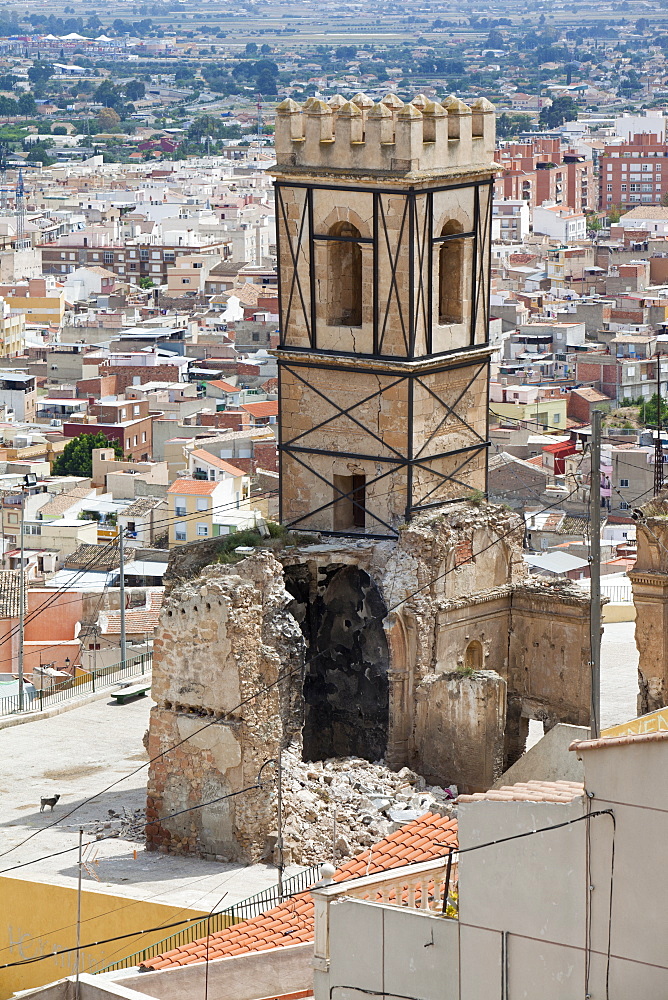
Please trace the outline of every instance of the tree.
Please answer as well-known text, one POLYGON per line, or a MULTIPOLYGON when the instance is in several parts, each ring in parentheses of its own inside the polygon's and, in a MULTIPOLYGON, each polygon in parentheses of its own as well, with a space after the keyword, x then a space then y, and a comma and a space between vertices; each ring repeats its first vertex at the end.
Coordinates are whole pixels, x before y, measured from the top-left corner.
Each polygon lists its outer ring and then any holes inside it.
POLYGON ((36 102, 32 93, 26 92, 19 97, 17 103, 17 108, 20 115, 29 116, 34 115, 37 110, 36 102))
POLYGON ((567 121, 577 120, 578 106, 571 96, 562 96, 554 99, 552 105, 541 110, 539 118, 541 125, 549 129, 557 128, 567 121))
POLYGON ((147 276, 144 276, 139 278, 139 287, 147 290, 153 288, 154 284, 151 278, 147 276))
POLYGON ((619 222, 622 213, 620 205, 611 205, 607 210, 608 222, 615 224, 619 222))
POLYGON ((28 70, 28 77, 32 84, 44 84, 53 76, 54 70, 53 66, 47 62, 36 61, 28 70))
POLYGON ((125 92, 129 101, 135 101, 144 98, 146 91, 145 85, 142 81, 136 80, 130 80, 125 87, 125 92))
POLYGON ((54 463, 52 471, 54 475, 68 475, 86 477, 92 477, 92 450, 102 448, 113 448, 115 457, 121 459, 123 458, 123 451, 119 442, 109 438, 101 432, 96 434, 84 433, 76 437, 69 442, 54 463))
POLYGON ((110 108, 102 108, 97 116, 97 126, 99 131, 103 132, 107 131, 119 125, 120 117, 117 112, 110 108))
POLYGON ((601 230, 602 226, 600 221, 596 213, 592 212, 587 214, 586 221, 587 229, 591 231, 597 232, 601 230))

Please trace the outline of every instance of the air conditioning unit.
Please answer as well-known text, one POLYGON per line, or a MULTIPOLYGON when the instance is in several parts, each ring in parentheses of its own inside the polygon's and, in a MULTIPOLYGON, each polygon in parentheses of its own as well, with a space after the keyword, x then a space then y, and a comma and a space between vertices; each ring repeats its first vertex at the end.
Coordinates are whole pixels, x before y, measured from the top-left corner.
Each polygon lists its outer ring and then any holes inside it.
POLYGON ((62 422, 59 418, 54 418, 50 420, 50 426, 55 428, 59 428, 62 427, 62 422))

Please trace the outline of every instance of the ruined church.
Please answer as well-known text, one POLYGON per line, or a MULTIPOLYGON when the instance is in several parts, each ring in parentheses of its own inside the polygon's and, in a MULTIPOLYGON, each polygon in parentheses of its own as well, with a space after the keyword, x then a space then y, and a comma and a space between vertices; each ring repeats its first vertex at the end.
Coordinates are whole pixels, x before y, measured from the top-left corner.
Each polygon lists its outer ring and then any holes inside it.
POLYGON ((271 856, 277 823, 276 763, 288 743, 308 762, 353 755, 397 770, 407 765, 430 783, 474 791, 488 788, 524 751, 529 722, 588 724, 590 696, 588 603, 572 585, 529 581, 522 559, 523 523, 511 510, 487 503, 490 253, 495 119, 492 106, 483 98, 468 106, 452 96, 441 105, 420 95, 405 104, 392 94, 377 104, 361 93, 351 101, 285 101, 277 108, 275 187, 280 306, 279 380, 280 521, 287 531, 283 543, 262 547, 233 565, 218 564, 213 540, 176 549, 170 558, 170 589, 155 642, 146 843, 153 849, 253 861, 271 856))

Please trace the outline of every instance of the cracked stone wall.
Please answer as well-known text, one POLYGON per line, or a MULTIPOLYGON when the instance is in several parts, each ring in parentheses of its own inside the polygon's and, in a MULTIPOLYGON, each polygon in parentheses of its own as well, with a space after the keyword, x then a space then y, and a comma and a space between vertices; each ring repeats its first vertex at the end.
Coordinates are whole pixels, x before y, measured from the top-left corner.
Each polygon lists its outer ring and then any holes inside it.
MULTIPOLYGON (((529 582, 522 558, 522 522, 511 510, 486 504, 458 503, 415 519, 393 541, 348 537, 257 552, 234 566, 213 566, 174 587, 164 607, 156 645, 150 751, 153 757, 206 721, 222 717, 243 700, 246 704, 152 764, 149 781, 148 843, 155 848, 253 860, 271 855, 276 829, 275 775, 262 791, 247 793, 167 821, 166 815, 252 785, 262 764, 277 755, 279 744, 308 761, 355 756, 397 771, 407 766, 435 786, 457 785, 467 791, 488 788, 523 751, 530 717, 550 726, 556 722, 587 723, 589 708, 588 603, 574 586, 529 582), (288 676, 284 684, 274 685, 281 663, 288 676)), ((170 570, 172 578, 183 576, 189 563, 180 549, 170 570)), ((306 850, 291 844, 293 860, 306 850)))
POLYGON ((638 677, 639 681, 638 714, 644 714, 665 707, 668 703, 668 498, 664 497, 649 502, 642 509, 645 518, 637 522, 637 560, 629 576, 632 582, 634 603, 636 608, 635 639, 639 654, 638 677))
POLYGON ((167 820, 165 816, 231 794, 256 783, 262 765, 277 756, 279 742, 298 734, 301 721, 301 680, 304 642, 295 619, 285 610, 291 596, 285 591, 280 564, 266 551, 259 551, 236 566, 210 566, 196 578, 174 589, 164 606, 155 643, 152 694, 156 704, 151 713, 148 750, 152 760, 171 747, 177 747, 151 764, 148 777, 147 842, 149 848, 241 860, 257 860, 264 856, 275 822, 275 804, 263 788, 167 820), (254 697, 259 689, 270 688, 262 698, 254 697), (289 679, 277 684, 281 669, 289 679))

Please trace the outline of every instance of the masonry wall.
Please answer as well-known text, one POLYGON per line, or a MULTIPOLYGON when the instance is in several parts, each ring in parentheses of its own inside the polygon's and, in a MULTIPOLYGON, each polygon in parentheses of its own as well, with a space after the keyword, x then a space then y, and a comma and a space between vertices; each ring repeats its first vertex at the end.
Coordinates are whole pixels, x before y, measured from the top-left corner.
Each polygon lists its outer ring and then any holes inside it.
POLYGON ((175 590, 163 609, 159 631, 154 643, 152 698, 157 702, 150 715, 149 756, 155 759, 165 748, 181 744, 168 755, 153 761, 149 771, 147 809, 147 844, 148 848, 256 863, 269 855, 276 814, 276 783, 273 765, 263 771, 266 786, 171 819, 160 819, 171 813, 230 795, 256 783, 263 765, 276 757, 280 741, 287 739, 294 728, 295 703, 300 698, 299 687, 277 684, 279 669, 301 676, 303 641, 295 620, 284 611, 289 598, 283 587, 280 565, 264 550, 234 567, 211 566, 198 579, 175 590), (273 686, 261 697, 253 697, 269 685, 273 686))
POLYGON ((646 516, 637 522, 636 530, 637 544, 637 556, 635 565, 629 574, 632 584, 636 616, 635 639, 639 654, 638 677, 639 681, 638 714, 644 714, 668 705, 668 500, 664 498, 651 501, 642 508, 646 516))

